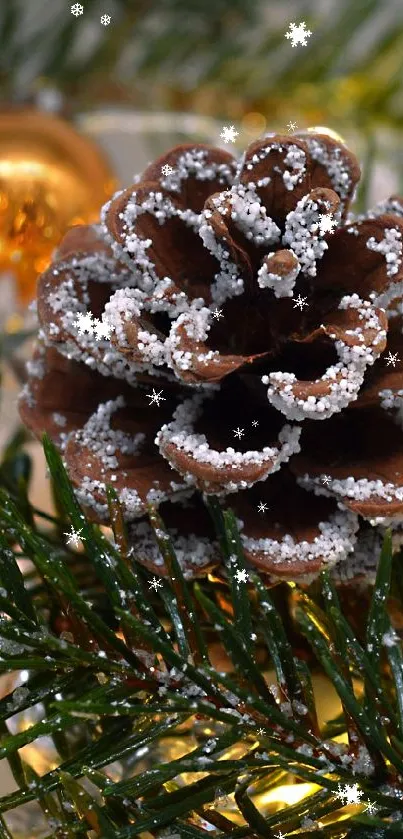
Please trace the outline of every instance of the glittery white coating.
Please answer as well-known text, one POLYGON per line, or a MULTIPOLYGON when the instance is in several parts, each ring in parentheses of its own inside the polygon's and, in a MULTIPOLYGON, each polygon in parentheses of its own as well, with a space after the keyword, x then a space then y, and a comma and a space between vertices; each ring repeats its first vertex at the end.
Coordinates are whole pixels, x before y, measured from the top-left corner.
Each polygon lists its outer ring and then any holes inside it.
MULTIPOLYGON (((155 443, 160 449, 161 454, 165 457, 164 448, 165 444, 169 443, 188 454, 199 463, 212 465, 219 470, 231 468, 235 469, 249 465, 267 464, 267 468, 259 480, 265 480, 269 474, 278 470, 282 462, 287 462, 292 454, 298 453, 300 449, 299 440, 301 429, 297 426, 284 425, 278 436, 278 447, 265 447, 260 451, 252 450, 245 452, 236 451, 233 447, 229 447, 224 451, 218 451, 210 448, 205 434, 196 434, 193 429, 197 420, 202 416, 204 397, 200 394, 186 400, 176 408, 171 422, 162 426, 155 439, 155 443)), ((248 482, 243 478, 237 480, 233 479, 227 483, 226 490, 230 492, 253 485, 254 481, 248 482)))
MULTIPOLYGON (((273 290, 276 298, 292 297, 296 279, 301 271, 301 265, 298 261, 294 267, 290 272, 283 276, 269 271, 264 262, 257 272, 257 280, 260 288, 269 288, 273 290)), ((290 248, 290 253, 298 260, 297 254, 290 248)), ((275 255, 275 252, 268 252, 267 259, 275 255)))
POLYGON ((343 296, 338 305, 339 310, 350 308, 358 311, 359 317, 363 322, 363 326, 346 332, 350 335, 354 335, 361 344, 350 346, 340 339, 335 341, 334 345, 340 361, 328 368, 324 374, 315 383, 322 382, 329 385, 327 393, 317 396, 310 394, 305 399, 297 397, 292 388, 298 381, 295 374, 286 372, 273 372, 262 377, 263 384, 269 384, 267 395, 269 402, 290 420, 300 421, 306 418, 323 420, 339 412, 358 397, 367 367, 372 365, 382 352, 382 342, 387 334, 382 328, 374 306, 368 301, 364 301, 355 294, 343 296), (373 329, 377 332, 371 342, 365 344, 363 330, 373 329))
MULTIPOLYGON (((289 534, 285 535, 281 540, 266 538, 255 539, 247 536, 241 532, 241 540, 245 549, 252 554, 266 554, 274 566, 279 563, 300 561, 309 563, 320 558, 327 564, 332 564, 344 559, 354 547, 355 537, 359 527, 358 517, 349 511, 342 511, 338 510, 330 516, 328 520, 318 522, 319 535, 314 536, 313 542, 305 540, 298 542, 289 534)), ((241 522, 241 531, 244 527, 244 522, 241 522)))
POLYGON ((146 435, 138 432, 134 437, 118 429, 112 429, 110 424, 112 415, 117 411, 125 407, 125 401, 122 395, 115 399, 99 404, 95 413, 88 419, 83 428, 76 432, 76 439, 79 444, 96 454, 102 464, 102 472, 118 468, 119 462, 116 456, 116 452, 123 454, 137 454, 141 451, 146 435))
POLYGON ((325 138, 313 137, 307 133, 303 135, 303 141, 307 144, 312 159, 324 166, 331 181, 332 187, 342 200, 343 204, 348 197, 351 189, 351 178, 348 166, 346 164, 341 148, 334 148, 328 149, 325 138))
POLYGON ((327 242, 319 236, 319 216, 321 212, 319 204, 311 198, 309 194, 298 201, 295 210, 290 211, 286 217, 285 224, 285 231, 282 237, 282 243, 291 249, 297 257, 302 271, 311 277, 316 277, 317 271, 317 260, 321 259, 328 248, 327 242))
MULTIPOLYGON (((339 498, 346 498, 361 502, 370 501, 375 501, 381 499, 390 502, 403 502, 403 487, 389 482, 385 483, 381 479, 371 480, 350 476, 344 479, 332 479, 328 482, 328 486, 330 493, 334 492, 339 498)), ((306 489, 313 489, 316 493, 316 488, 321 489, 318 485, 320 477, 314 476, 306 474, 297 478, 298 484, 306 489)), ((364 518, 371 518, 366 516, 361 513, 364 518)), ((319 494, 327 494, 323 491, 319 494)))
MULTIPOLYGON (((186 579, 192 576, 192 569, 201 568, 210 563, 217 552, 217 544, 210 539, 192 533, 184 535, 174 528, 169 528, 168 531, 173 543, 176 557, 186 579)), ((134 553, 137 558, 151 563, 157 568, 162 568, 165 563, 151 528, 148 522, 138 522, 133 528, 130 535, 135 545, 134 553)))

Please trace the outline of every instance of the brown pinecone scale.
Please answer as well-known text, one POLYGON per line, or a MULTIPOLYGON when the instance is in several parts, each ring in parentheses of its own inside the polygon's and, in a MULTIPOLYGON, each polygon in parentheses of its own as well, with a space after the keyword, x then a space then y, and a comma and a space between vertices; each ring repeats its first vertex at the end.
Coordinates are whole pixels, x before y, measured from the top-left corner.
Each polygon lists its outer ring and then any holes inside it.
POLYGON ((361 573, 370 552, 378 551, 383 530, 390 524, 398 533, 403 518, 403 338, 403 277, 402 258, 403 202, 395 196, 361 217, 349 211, 360 173, 355 157, 346 146, 327 135, 308 131, 287 136, 270 134, 251 144, 239 161, 221 149, 199 144, 177 146, 149 166, 134 185, 117 193, 102 210, 100 224, 70 230, 38 284, 39 338, 20 403, 21 418, 38 436, 47 431, 61 451, 79 500, 94 521, 109 522, 105 488, 110 483, 118 494, 137 556, 155 573, 167 573, 146 516, 146 504, 157 504, 172 538, 187 577, 202 575, 219 561, 219 550, 204 500, 211 493, 235 511, 247 560, 272 578, 310 579, 327 564, 348 567, 348 557, 362 556, 361 573))

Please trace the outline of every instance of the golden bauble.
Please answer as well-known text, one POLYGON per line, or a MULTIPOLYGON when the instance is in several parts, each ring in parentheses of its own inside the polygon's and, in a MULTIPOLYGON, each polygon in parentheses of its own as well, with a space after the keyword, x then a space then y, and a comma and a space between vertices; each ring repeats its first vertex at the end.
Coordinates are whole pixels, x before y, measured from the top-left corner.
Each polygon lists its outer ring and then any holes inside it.
POLYGON ((95 144, 76 130, 72 125, 57 117, 34 110, 12 109, 0 113, 0 272, 12 272, 16 278, 19 299, 24 303, 34 296, 36 278, 49 264, 52 253, 70 225, 95 222, 99 216, 99 209, 113 192, 116 185, 111 169, 95 144))

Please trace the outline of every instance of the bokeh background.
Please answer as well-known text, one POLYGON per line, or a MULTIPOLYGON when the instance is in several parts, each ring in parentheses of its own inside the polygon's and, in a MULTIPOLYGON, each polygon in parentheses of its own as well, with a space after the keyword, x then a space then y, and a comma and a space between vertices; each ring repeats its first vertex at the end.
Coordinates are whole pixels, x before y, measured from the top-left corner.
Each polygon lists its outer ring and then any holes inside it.
POLYGON ((71 0, 0 0, 0 86, 3 101, 35 102, 45 109, 59 108, 77 119, 85 130, 97 136, 111 155, 119 178, 125 181, 157 151, 176 139, 178 135, 219 140, 217 125, 236 123, 240 148, 266 130, 285 130, 290 120, 302 128, 312 125, 329 125, 352 143, 373 172, 372 161, 379 162, 374 184, 365 182, 360 195, 361 202, 375 189, 375 198, 383 197, 382 182, 402 190, 403 166, 402 132, 403 118, 403 0, 81 0, 85 12, 76 18, 70 12, 71 0), (284 36, 290 23, 303 20, 312 33, 306 46, 293 47, 284 36), (99 20, 104 13, 111 17, 111 23, 104 27, 99 20))

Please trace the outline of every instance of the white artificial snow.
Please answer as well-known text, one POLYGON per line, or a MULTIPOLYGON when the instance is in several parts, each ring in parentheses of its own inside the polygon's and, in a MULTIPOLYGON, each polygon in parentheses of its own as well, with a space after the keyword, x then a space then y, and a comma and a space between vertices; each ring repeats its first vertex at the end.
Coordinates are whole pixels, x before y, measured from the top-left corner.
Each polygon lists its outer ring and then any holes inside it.
MULTIPOLYGON (((192 533, 185 535, 181 534, 177 529, 169 528, 169 534, 172 540, 176 557, 184 573, 185 578, 191 577, 196 567, 202 567, 210 563, 217 551, 217 544, 208 538, 197 536, 192 533)), ((154 537, 152 529, 148 522, 139 522, 130 529, 130 539, 134 545, 134 553, 137 559, 149 561, 157 568, 163 568, 164 561, 154 537)))
POLYGON ((56 425, 63 427, 65 426, 67 421, 66 417, 59 413, 55 411, 52 415, 52 418, 56 425))
POLYGON ((207 149, 199 149, 195 148, 186 151, 179 156, 175 162, 175 168, 164 177, 160 177, 160 182, 165 190, 180 193, 182 182, 186 182, 189 178, 193 178, 199 181, 217 181, 224 188, 231 185, 233 181, 236 169, 236 161, 228 163, 217 162, 213 160, 209 159, 209 153, 207 149))
POLYGON ((125 328, 126 323, 135 323, 137 327, 137 342, 133 348, 143 356, 145 362, 159 366, 165 363, 166 355, 164 344, 153 330, 152 324, 149 324, 149 329, 139 327, 144 322, 139 322, 144 295, 137 289, 118 289, 105 306, 105 315, 113 326, 119 343, 125 347, 130 347, 125 328))
POLYGON ((207 209, 202 212, 200 226, 198 231, 205 247, 218 261, 220 269, 213 277, 210 290, 213 303, 218 306, 222 304, 228 299, 241 295, 244 291, 244 283, 242 278, 239 274, 237 265, 231 260, 229 252, 221 240, 217 239, 215 232, 210 222, 212 215, 211 210, 207 209))
POLYGON ((378 242, 373 236, 369 238, 366 245, 368 249, 383 254, 385 257, 387 267, 386 270, 387 276, 391 277, 398 273, 402 260, 402 236, 400 231, 395 228, 388 228, 384 230, 384 238, 378 242))
MULTIPOLYGON (((242 163, 242 169, 252 173, 255 166, 259 164, 269 156, 271 152, 286 152, 283 161, 286 167, 283 171, 278 167, 273 167, 274 171, 279 172, 282 176, 285 188, 289 191, 293 190, 297 184, 301 182, 306 173, 306 156, 304 150, 294 143, 290 144, 283 144, 273 140, 272 142, 268 142, 254 153, 245 166, 244 160, 242 163)), ((269 140, 272 135, 268 134, 265 138, 269 140)), ((270 162, 268 162, 268 171, 270 171, 270 162)), ((267 177, 267 184, 272 178, 267 177)), ((250 185, 254 185, 252 179, 250 185)), ((256 185, 268 185, 259 183, 256 185)))
POLYGON ((300 450, 299 439, 301 431, 300 427, 283 426, 278 436, 279 447, 264 447, 262 451, 253 450, 243 453, 228 447, 224 452, 211 449, 204 434, 195 434, 193 430, 194 424, 202 414, 203 401, 206 397, 198 394, 192 398, 184 401, 175 411, 171 422, 162 426, 155 439, 155 443, 159 447, 161 454, 169 460, 165 452, 165 445, 169 443, 177 449, 188 454, 197 462, 214 466, 218 471, 229 468, 234 470, 233 479, 226 484, 226 491, 233 492, 242 487, 252 486, 254 481, 248 482, 241 476, 236 479, 236 470, 241 470, 251 465, 267 465, 264 473, 259 480, 265 480, 268 474, 279 470, 281 462, 287 462, 292 454, 296 453, 300 450))
POLYGON ((238 229, 251 241, 258 247, 272 244, 279 239, 280 231, 277 225, 269 216, 256 191, 256 186, 251 183, 246 186, 242 184, 235 184, 231 189, 212 198, 212 202, 215 208, 224 218, 229 217, 238 229))
POLYGON ((311 157, 325 168, 330 179, 334 190, 344 202, 349 195, 352 186, 349 164, 343 154, 343 150, 339 147, 328 149, 326 145, 326 140, 314 137, 308 134, 304 134, 303 139, 308 146, 311 157))
POLYGON ((296 208, 287 214, 285 222, 285 231, 282 237, 282 243, 290 248, 298 258, 302 271, 311 277, 315 277, 317 273, 316 260, 321 259, 328 247, 327 242, 318 236, 320 208, 319 204, 308 195, 298 201, 296 208))
POLYGON ((350 511, 337 511, 326 521, 322 521, 317 524, 321 535, 316 536, 312 542, 304 541, 299 542, 287 533, 281 540, 266 538, 256 539, 245 535, 241 531, 241 540, 244 547, 250 554, 266 554, 271 564, 300 561, 309 562, 320 558, 326 563, 333 563, 345 559, 354 546, 356 533, 359 527, 358 517, 350 511))
POLYGON ((288 297, 292 297, 296 279, 301 269, 297 256, 292 249, 289 249, 290 254, 296 259, 295 267, 290 270, 286 275, 281 275, 274 272, 270 272, 267 266, 268 260, 276 255, 274 251, 269 252, 262 265, 257 272, 257 280, 260 288, 271 288, 274 292, 276 298, 288 297))
POLYGON ((339 310, 350 308, 357 310, 359 318, 362 322, 362 327, 347 331, 347 334, 356 336, 361 344, 350 346, 340 339, 335 341, 335 349, 340 360, 337 364, 330 366, 322 376, 314 381, 314 385, 323 382, 327 387, 327 392, 319 395, 310 394, 305 399, 297 398, 294 392, 294 385, 299 382, 294 373, 274 372, 261 378, 264 385, 268 384, 267 396, 270 403, 290 420, 317 419, 325 419, 339 412, 358 397, 367 367, 373 365, 382 351, 382 343, 386 336, 386 331, 381 328, 380 320, 373 305, 368 301, 364 301, 356 294, 343 296, 338 305, 339 310), (376 335, 365 344, 364 330, 374 330, 376 335))
MULTIPOLYGON (((399 486, 389 482, 385 483, 381 479, 371 480, 349 476, 348 478, 342 479, 332 479, 329 484, 329 490, 342 498, 347 498, 362 502, 369 501, 375 502, 380 499, 390 502, 403 502, 403 486, 399 486)), ((311 476, 306 472, 305 475, 297 478, 298 483, 306 489, 312 489, 318 485, 319 478, 311 476)), ((324 490, 319 494, 326 494, 324 490)))
POLYGON ((335 581, 345 584, 353 581, 354 585, 369 586, 375 582, 377 566, 381 552, 383 539, 381 533, 374 528, 370 528, 358 534, 354 549, 344 562, 338 563, 332 570, 332 575, 335 581))
POLYGON ((141 451, 146 435, 142 433, 138 433, 133 436, 118 429, 112 429, 110 423, 112 415, 117 411, 125 407, 125 401, 122 395, 115 399, 98 405, 97 411, 90 417, 82 429, 76 432, 76 439, 79 444, 96 454, 102 464, 102 471, 116 469, 120 465, 116 454, 135 455, 141 451))

